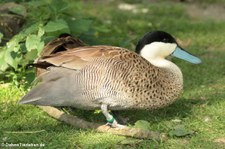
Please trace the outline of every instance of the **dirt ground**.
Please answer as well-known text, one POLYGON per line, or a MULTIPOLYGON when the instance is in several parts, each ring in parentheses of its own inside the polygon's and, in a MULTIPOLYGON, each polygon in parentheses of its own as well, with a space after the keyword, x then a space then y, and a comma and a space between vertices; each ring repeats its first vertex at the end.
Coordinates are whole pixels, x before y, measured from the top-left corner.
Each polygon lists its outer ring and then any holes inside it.
POLYGON ((201 20, 202 19, 207 19, 205 20, 209 19, 217 21, 220 21, 225 20, 225 3, 224 5, 214 4, 208 5, 192 4, 186 4, 185 7, 186 5, 186 10, 187 12, 192 18, 201 20))

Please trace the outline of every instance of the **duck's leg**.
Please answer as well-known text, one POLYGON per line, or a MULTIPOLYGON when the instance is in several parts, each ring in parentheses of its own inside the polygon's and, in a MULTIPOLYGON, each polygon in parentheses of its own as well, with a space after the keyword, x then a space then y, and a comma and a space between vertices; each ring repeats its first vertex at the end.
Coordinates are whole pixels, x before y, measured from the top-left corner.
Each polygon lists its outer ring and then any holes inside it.
POLYGON ((118 122, 119 123, 123 125, 126 125, 128 122, 129 118, 121 116, 119 111, 111 111, 111 112, 117 120, 118 122))
POLYGON ((127 126, 123 125, 118 124, 118 123, 111 114, 109 114, 107 107, 107 105, 106 104, 102 104, 101 107, 102 112, 106 118, 107 122, 107 124, 111 126, 111 127, 118 128, 123 128, 127 126))

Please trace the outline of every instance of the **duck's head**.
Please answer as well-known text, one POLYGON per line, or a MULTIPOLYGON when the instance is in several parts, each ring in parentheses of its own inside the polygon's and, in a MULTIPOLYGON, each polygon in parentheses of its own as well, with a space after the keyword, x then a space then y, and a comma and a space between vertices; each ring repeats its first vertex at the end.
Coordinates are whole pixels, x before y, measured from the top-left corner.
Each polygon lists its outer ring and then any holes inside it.
POLYGON ((146 34, 144 36, 137 44, 135 52, 139 54, 146 59, 151 62, 158 61, 165 59, 166 57, 171 55, 181 59, 185 60, 194 64, 198 64, 201 63, 201 60, 197 57, 187 52, 182 48, 179 46, 174 37, 173 38, 170 34, 163 31, 154 31, 146 34))

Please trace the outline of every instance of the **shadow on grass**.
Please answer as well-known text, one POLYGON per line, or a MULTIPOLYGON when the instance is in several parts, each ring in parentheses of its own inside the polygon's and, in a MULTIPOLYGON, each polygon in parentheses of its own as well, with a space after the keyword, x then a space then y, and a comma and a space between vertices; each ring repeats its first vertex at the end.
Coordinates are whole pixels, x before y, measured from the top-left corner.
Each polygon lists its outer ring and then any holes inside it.
MULTIPOLYGON (((176 118, 176 117, 183 118, 188 117, 186 116, 191 115, 193 106, 198 105, 204 104, 206 102, 200 99, 199 100, 193 99, 186 99, 182 98, 184 99, 179 99, 171 105, 160 109, 154 110, 124 110, 118 111, 122 117, 129 118, 128 123, 132 125, 138 120, 145 120, 150 122, 151 123, 158 123, 161 121, 167 121, 176 118)), ((94 122, 105 122, 105 118, 101 112, 100 113, 96 113, 93 111, 88 111, 76 109, 66 108, 69 113, 73 115, 75 115, 86 120, 94 122)))

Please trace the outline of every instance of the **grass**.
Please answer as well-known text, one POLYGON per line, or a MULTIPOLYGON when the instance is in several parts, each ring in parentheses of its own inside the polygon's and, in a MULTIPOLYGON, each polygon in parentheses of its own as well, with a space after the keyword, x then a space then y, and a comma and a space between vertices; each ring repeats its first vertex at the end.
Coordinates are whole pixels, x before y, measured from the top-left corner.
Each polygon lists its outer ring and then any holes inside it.
MULTIPOLYGON (((200 148, 204 149, 219 148, 224 148, 225 130, 224 132, 225 122, 225 99, 225 51, 224 20, 219 21, 195 19, 190 17, 185 10, 186 4, 168 2, 154 3, 143 3, 137 5, 137 10, 148 9, 147 13, 119 10, 117 7, 118 2, 108 2, 103 5, 88 3, 81 3, 80 13, 84 16, 90 16, 95 18, 94 26, 100 30, 105 30, 97 33, 97 38, 92 43, 88 35, 82 37, 83 40, 87 41, 91 44, 105 44, 119 46, 134 49, 136 42, 145 32, 156 29, 164 30, 169 32, 180 39, 185 42, 190 41, 188 45, 184 46, 187 50, 199 56, 204 62, 200 65, 193 65, 183 61, 175 59, 172 60, 182 69, 184 77, 184 92, 175 103, 165 108, 152 111, 121 111, 122 115, 130 118, 129 124, 133 125, 138 120, 145 120, 149 122, 152 130, 163 132, 168 134, 178 126, 183 126, 188 131, 194 132, 182 137, 170 136, 168 140, 164 142, 158 142, 150 140, 141 140, 141 141, 114 135, 98 133, 91 130, 82 130, 74 128, 51 118, 35 106, 28 106, 18 105, 17 102, 25 93, 24 89, 18 88, 9 83, 0 85, 0 143, 4 149, 3 143, 13 143, 11 144, 25 143, 44 144, 46 148, 167 148, 171 149, 188 148, 200 148), (223 141, 215 141, 219 139, 223 139, 223 141)), ((91 121, 104 121, 102 114, 94 114, 91 112, 77 111, 79 116, 80 115, 91 121)), ((75 10, 71 10, 71 14, 75 10)))

